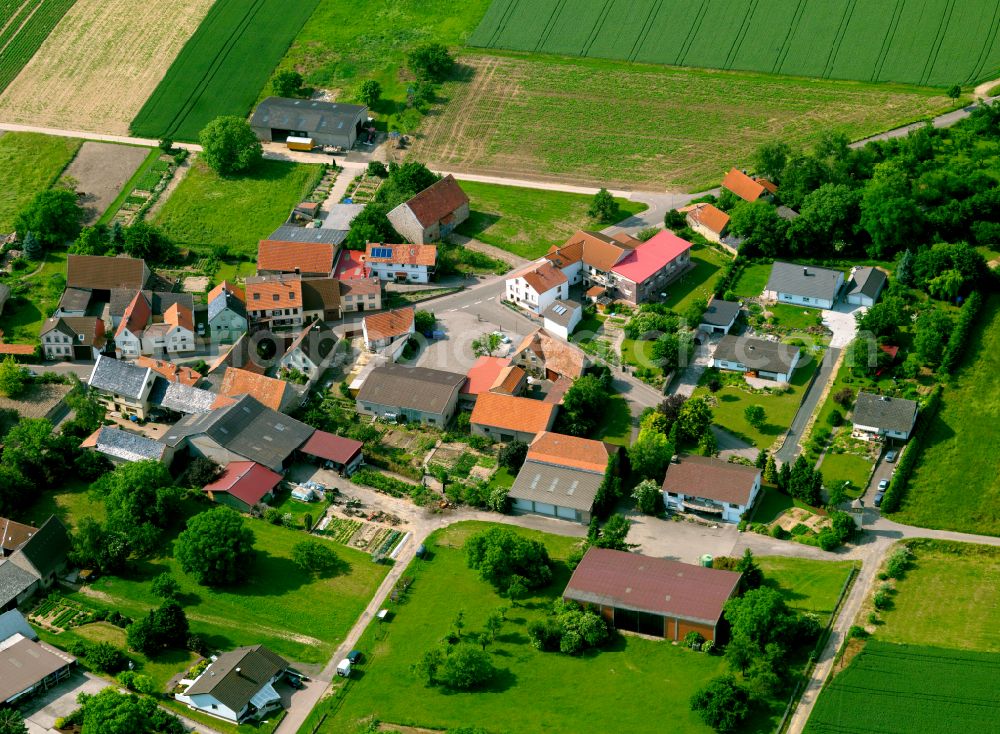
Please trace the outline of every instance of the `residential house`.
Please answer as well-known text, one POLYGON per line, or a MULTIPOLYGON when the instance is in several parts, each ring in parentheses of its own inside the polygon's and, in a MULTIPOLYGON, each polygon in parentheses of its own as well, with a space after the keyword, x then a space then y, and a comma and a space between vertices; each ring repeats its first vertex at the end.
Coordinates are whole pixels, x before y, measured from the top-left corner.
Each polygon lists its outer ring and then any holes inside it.
POLYGON ((489 356, 480 356, 467 373, 467 379, 460 392, 460 398, 464 406, 470 406, 474 404, 479 395, 489 392, 497 392, 502 394, 517 395, 522 392, 526 384, 527 375, 524 370, 511 364, 509 359, 489 356))
POLYGON ((338 340, 335 332, 320 320, 306 327, 291 343, 280 360, 281 369, 298 371, 306 376, 311 384, 319 379, 333 361, 338 340))
POLYGON ((578 347, 556 337, 544 329, 538 329, 526 336, 510 355, 511 363, 524 369, 529 376, 556 381, 560 376, 572 380, 581 377, 589 363, 585 353, 578 347))
POLYGON ((499 442, 509 442, 515 440, 530 442, 541 432, 551 430, 555 419, 558 405, 533 399, 494 393, 486 393, 479 396, 470 418, 470 425, 473 434, 488 437, 499 442))
POLYGON ((152 322, 152 314, 151 305, 141 290, 136 292, 131 301, 127 307, 115 332, 114 339, 117 354, 122 358, 126 359, 139 357, 143 352, 143 335, 147 327, 152 322))
POLYGON ((0 517, 0 557, 6 557, 10 555, 33 535, 38 529, 34 527, 14 521, 8 518, 4 518, 0 517))
POLYGON ((561 299, 553 302, 542 314, 543 320, 543 328, 550 333, 564 340, 568 339, 582 319, 582 305, 575 301, 561 299))
POLYGON ((302 282, 303 316, 305 322, 316 321, 332 321, 340 319, 342 315, 341 298, 341 282, 333 278, 304 278, 302 282))
POLYGON ((11 610, 0 615, 0 669, 0 707, 15 707, 20 705, 29 697, 48 690, 70 677, 77 658, 39 641, 38 636, 18 611, 11 610))
POLYGON ((614 628, 677 641, 683 640, 688 633, 695 632, 718 644, 724 643, 728 633, 723 615, 725 603, 738 592, 741 577, 739 573, 694 565, 617 550, 590 547, 576 568, 563 594, 564 599, 576 602, 596 611, 614 628))
POLYGON ((418 244, 390 244, 368 243, 365 258, 365 262, 373 275, 384 281, 419 283, 428 283, 433 275, 437 258, 437 249, 436 245, 418 244))
POLYGON ((158 355, 175 355, 193 351, 195 347, 195 338, 193 313, 187 308, 175 303, 168 308, 163 316, 163 321, 147 326, 142 335, 142 350, 145 354, 158 355))
POLYGON ((506 282, 505 299, 533 313, 540 314, 557 300, 569 298, 569 281, 565 274, 547 260, 540 263, 533 263, 507 277, 506 282))
POLYGON ((237 338, 231 346, 220 351, 220 355, 209 365, 208 376, 214 380, 219 379, 226 369, 234 367, 261 374, 265 373, 265 365, 256 353, 256 349, 248 334, 244 333, 237 338))
POLYGON ((147 290, 138 291, 126 289, 115 289, 110 292, 110 299, 108 310, 112 330, 116 330, 120 324, 137 293, 140 292, 149 305, 153 322, 161 320, 166 311, 172 306, 176 304, 193 313, 194 309, 194 301, 191 293, 147 290))
POLYGON ((722 182, 722 187, 745 201, 754 202, 763 199, 770 200, 777 191, 777 187, 765 179, 752 177, 734 167, 725 176, 722 182))
POLYGON ((0 559, 0 612, 17 608, 26 603, 34 594, 38 588, 39 580, 37 576, 25 570, 12 562, 10 558, 0 559))
POLYGON ((274 411, 289 412, 301 403, 301 393, 289 382, 243 369, 231 367, 225 370, 215 406, 231 404, 232 400, 244 395, 250 395, 258 402, 274 411))
POLYGON ((608 276, 614 266, 624 259, 628 252, 643 243, 627 234, 622 233, 612 236, 597 232, 579 230, 561 246, 553 246, 544 258, 550 262, 566 276, 570 286, 581 285, 586 289, 596 286, 606 289, 608 297, 613 299, 617 297, 614 293, 614 280, 608 276))
POLYGON ((408 421, 428 424, 443 428, 450 422, 456 410, 460 390, 467 379, 464 375, 438 370, 393 364, 373 368, 358 392, 356 402, 357 412, 393 420, 401 417, 408 421))
POLYGON ((848 285, 847 300, 848 304, 870 307, 876 303, 882 291, 887 286, 887 275, 875 267, 853 267, 848 285))
POLYGON ((105 348, 107 341, 104 321, 95 317, 57 317, 47 318, 42 327, 40 335, 42 354, 46 360, 57 361, 85 361, 96 360, 105 348))
POLYGON ((150 409, 149 397, 157 376, 151 368, 139 366, 101 355, 95 364, 87 383, 95 395, 109 411, 118 412, 125 416, 134 416, 138 419, 146 419, 150 409))
POLYGON ((337 471, 343 476, 349 476, 359 468, 364 459, 363 442, 322 431, 317 429, 299 450, 305 457, 320 462, 327 468, 337 471))
POLYGON ((212 715, 235 724, 260 718, 281 707, 281 697, 273 687, 285 674, 289 667, 288 662, 263 645, 242 647, 218 656, 204 670, 182 693, 175 694, 176 699, 188 705, 191 709, 212 715))
POLYGON ((146 460, 158 461, 169 467, 172 459, 172 449, 159 441, 113 426, 102 426, 81 443, 81 448, 88 448, 104 455, 114 464, 120 464, 146 460))
POLYGON ((773 265, 769 279, 763 296, 784 303, 824 309, 831 309, 838 299, 841 290, 844 284, 844 273, 838 270, 776 261, 773 265))
MULTIPOLYGON (((330 277, 333 272, 337 247, 327 242, 319 241, 310 242, 296 241, 260 240, 258 249, 257 275, 297 274, 306 277, 316 277, 321 278, 330 277)), ((321 231, 316 228, 311 231, 321 231)))
POLYGON ((265 406, 249 395, 243 395, 234 402, 207 413, 185 416, 159 439, 178 452, 187 451, 191 456, 208 458, 223 466, 235 461, 253 461, 281 473, 296 450, 304 444, 314 431, 312 427, 265 406))
POLYGON ((425 244, 443 239, 468 218, 470 211, 468 198, 453 176, 449 174, 407 201, 388 212, 388 218, 394 229, 410 243, 425 244))
POLYGON ((751 376, 783 382, 789 382, 800 358, 800 348, 792 345, 752 338, 727 335, 720 340, 714 353, 712 366, 718 369, 742 372, 751 376))
POLYGON ((905 441, 909 439, 915 425, 918 411, 918 403, 910 400, 859 391, 852 415, 854 435, 866 438, 891 438, 905 441))
POLYGON ((698 328, 702 331, 711 334, 719 334, 726 335, 733 327, 741 312, 741 304, 713 298, 709 303, 702 317, 698 328))
POLYGON ((516 513, 536 514, 570 520, 585 524, 590 522, 594 502, 606 470, 610 453, 607 446, 602 442, 544 431, 538 434, 531 443, 524 463, 508 495, 512 502, 512 510, 516 513))
POLYGON ((70 537, 67 528, 59 518, 53 515, 13 553, 4 563, 12 563, 37 578, 37 589, 46 589, 52 586, 59 575, 66 569, 68 561, 67 556, 71 549, 70 537))
POLYGON ((689 511, 708 514, 730 523, 738 523, 757 498, 761 487, 761 471, 756 468, 728 462, 722 459, 692 455, 683 456, 669 464, 662 485, 664 503, 668 509, 679 512, 689 511))
POLYGON ((252 276, 246 279, 246 304, 250 318, 262 326, 274 328, 296 327, 303 323, 303 309, 301 276, 295 275, 252 276))
POLYGON ((122 256, 118 257, 69 254, 67 258, 66 288, 90 291, 93 300, 103 303, 109 303, 111 291, 117 289, 125 289, 134 293, 144 288, 150 276, 150 272, 143 260, 122 256))
POLYGON ((231 343, 247 332, 248 324, 245 290, 227 281, 223 281, 209 292, 207 299, 207 323, 209 332, 213 341, 217 343, 231 343))
POLYGON ((262 465, 251 461, 234 461, 226 465, 221 475, 214 481, 203 487, 202 491, 214 502, 228 506, 241 512, 249 512, 257 505, 271 500, 275 489, 282 479, 281 475, 262 465))
POLYGON ((210 412, 215 404, 217 397, 213 392, 177 382, 170 381, 158 375, 149 396, 150 412, 156 417, 164 416, 169 420, 184 415, 200 414, 210 412))
POLYGON ((607 279, 607 295, 613 299, 623 301, 634 306, 656 298, 664 297, 664 289, 691 268, 690 255, 692 244, 666 230, 662 230, 651 239, 632 248, 612 267, 607 279))
POLYGON ((365 316, 362 322, 364 341, 366 349, 373 352, 385 348, 397 339, 407 337, 415 333, 415 310, 411 307, 391 311, 365 316))
POLYGON ((683 207, 677 210, 685 214, 685 219, 689 227, 694 231, 712 242, 720 243, 729 231, 730 216, 710 203, 702 202, 683 207))
POLYGON ((331 206, 332 211, 328 214, 321 227, 314 222, 312 226, 281 225, 266 238, 272 241, 298 243, 325 243, 338 248, 346 238, 350 228, 350 223, 353 219, 364 207, 364 205, 335 204, 331 206), (348 215, 344 208, 351 211, 353 216, 348 215))
POLYGON ((148 367, 169 382, 174 382, 195 388, 203 378, 199 373, 189 367, 158 359, 143 356, 133 360, 133 364, 139 367, 148 367))
POLYGON ((356 278, 341 280, 341 293, 340 297, 341 307, 344 313, 371 311, 377 311, 382 309, 382 289, 380 279, 373 277, 367 278, 356 278))
POLYGON ((371 269, 366 264, 366 256, 364 252, 344 249, 340 251, 334 273, 334 278, 343 281, 358 279, 366 279, 372 277, 371 269))

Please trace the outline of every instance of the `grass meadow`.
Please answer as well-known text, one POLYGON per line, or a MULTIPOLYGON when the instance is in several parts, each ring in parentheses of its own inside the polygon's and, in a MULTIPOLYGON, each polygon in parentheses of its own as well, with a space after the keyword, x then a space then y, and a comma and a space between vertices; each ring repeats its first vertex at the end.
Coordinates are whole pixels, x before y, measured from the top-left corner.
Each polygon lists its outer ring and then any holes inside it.
POLYGON ((938 85, 966 84, 993 77, 1000 66, 996 8, 991 0, 967 0, 957 8, 954 0, 930 0, 926 2, 860 3, 855 0, 806 0, 802 2, 747 2, 743 0, 697 0, 687 3, 664 3, 657 0, 631 0, 627 3, 604 0, 567 4, 558 0, 495 0, 469 42, 474 46, 696 67, 745 70, 797 76, 938 85))
POLYGON ((265 160, 250 174, 229 178, 220 177, 201 161, 197 160, 152 222, 179 245, 201 253, 208 253, 222 246, 229 256, 252 259, 256 257, 258 243, 284 222, 292 208, 311 191, 321 173, 320 166, 265 160))
POLYGON ((631 443, 632 435, 632 418, 628 404, 623 397, 616 395, 610 399, 598 428, 596 438, 611 444, 628 447, 631 443))
POLYGON ((0 234, 12 231, 17 213, 32 200, 35 195, 51 186, 59 177, 81 146, 82 140, 49 136, 35 133, 8 132, 0 136, 0 169, 3 173, 3 194, 0 198, 0 234))
POLYGON ((816 614, 824 624, 833 613, 838 599, 854 563, 849 561, 825 561, 779 556, 762 556, 756 558, 765 575, 765 584, 781 592, 789 606, 799 611, 816 614))
POLYGON ((750 298, 760 296, 767 284, 772 267, 772 263, 759 263, 745 266, 741 274, 731 288, 734 294, 741 298, 750 298))
POLYGON ((0 56, 0 93, 5 89, 32 57, 64 15, 76 0, 26 0, 22 2, 11 0, 0 4, 0 48, 3 52, 0 56))
POLYGON ((300 0, 290 3, 279 0, 218 0, 180 52, 157 87, 131 123, 132 134, 144 137, 195 140, 203 127, 218 115, 246 116, 274 69, 320 0, 300 0))
POLYGON ((823 475, 826 486, 831 487, 849 480, 853 488, 863 490, 867 487, 868 480, 872 469, 872 463, 864 457, 855 454, 845 453, 827 453, 824 457, 822 463, 819 468, 823 475))
MULTIPOLYGON (((532 260, 542 257, 552 245, 562 245, 576 230, 599 230, 607 225, 591 220, 587 213, 593 197, 577 194, 463 181, 461 186, 470 198, 470 217, 458 229, 459 233, 511 252, 516 255, 532 260)), ((617 197, 622 220, 647 209, 645 204, 617 197)))
POLYGON ((1000 372, 997 368, 997 356, 1000 352, 1000 297, 994 296, 988 299, 980 315, 978 325, 968 341, 968 357, 945 390, 941 407, 927 434, 922 455, 911 478, 900 510, 892 515, 892 519, 907 524, 1000 536, 1000 456, 995 449, 1000 441, 1000 372))

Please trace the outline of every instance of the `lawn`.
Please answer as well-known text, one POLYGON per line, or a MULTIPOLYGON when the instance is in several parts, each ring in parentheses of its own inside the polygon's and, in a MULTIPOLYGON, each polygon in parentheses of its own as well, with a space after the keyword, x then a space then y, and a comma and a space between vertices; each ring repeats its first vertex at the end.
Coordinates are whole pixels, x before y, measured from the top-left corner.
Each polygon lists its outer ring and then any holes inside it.
POLYGON ((762 496, 756 503, 752 521, 758 523, 770 524, 783 513, 794 506, 814 512, 818 510, 797 499, 793 499, 791 496, 780 492, 773 486, 765 485, 762 488, 762 496))
MULTIPOLYGON (((562 591, 570 573, 560 562, 552 585, 507 613, 508 620, 495 643, 487 649, 500 673, 486 691, 448 694, 437 688, 428 688, 410 671, 410 666, 446 635, 459 608, 464 611, 466 635, 477 633, 489 613, 507 602, 467 567, 460 545, 470 533, 489 526, 482 523, 459 523, 433 535, 428 542, 430 560, 415 561, 406 575, 415 579, 402 603, 390 606, 392 617, 388 623, 370 625, 358 645, 367 657, 359 677, 337 691, 315 714, 328 713, 319 733, 349 732, 359 718, 374 717, 382 722, 440 729, 463 726, 480 726, 510 734, 616 731, 638 734, 663 731, 663 719, 648 715, 650 711, 670 711, 670 732, 711 732, 689 709, 688 698, 705 681, 725 671, 725 661, 652 640, 625 635, 601 652, 577 657, 538 652, 528 644, 526 629, 530 620, 540 617, 553 599, 562 591)), ((554 559, 564 559, 578 541, 514 528, 518 532, 544 541, 554 559)))
POLYGON ((295 662, 323 664, 361 613, 388 570, 388 566, 374 564, 368 555, 340 545, 334 547, 346 568, 331 578, 315 579, 303 573, 291 559, 291 547, 308 536, 301 532, 272 525, 260 520, 246 519, 255 536, 256 557, 248 582, 233 589, 213 589, 199 585, 182 571, 173 557, 162 557, 141 564, 137 573, 127 578, 105 576, 70 597, 92 606, 104 606, 135 617, 160 603, 150 590, 150 580, 162 572, 170 571, 181 585, 181 600, 194 631, 205 636, 213 648, 225 650, 241 645, 263 643, 295 662))
POLYGON ((826 486, 830 487, 848 480, 853 488, 862 490, 867 487, 873 464, 866 458, 852 453, 827 453, 824 457, 822 463, 819 468, 823 475, 826 486))
POLYGON ((820 309, 808 308, 781 303, 774 303, 766 306, 767 311, 771 312, 775 324, 782 328, 804 331, 822 324, 822 315, 820 309))
POLYGON ((314 523, 320 519, 329 505, 327 501, 303 502, 292 498, 290 491, 279 490, 276 502, 268 503, 285 515, 290 515, 297 528, 303 528, 305 516, 309 515, 314 523))
POLYGON ((691 249, 691 260, 695 267, 681 278, 667 287, 668 297, 666 304, 677 313, 682 314, 697 299, 711 300, 714 294, 714 277, 721 267, 732 258, 711 246, 698 244, 691 249))
POLYGON ((769 449, 789 428, 801 403, 805 390, 817 366, 817 361, 807 361, 805 365, 795 370, 789 388, 780 394, 773 392, 750 393, 741 375, 720 373, 712 368, 705 371, 693 396, 710 398, 713 403, 714 423, 762 449, 769 449), (756 428, 748 423, 744 414, 745 408, 751 405, 759 405, 765 409, 766 423, 760 428, 756 428), (720 377, 724 386, 713 394, 708 389, 707 382, 714 377, 720 377))
POLYGON ((89 517, 102 522, 105 516, 105 507, 103 501, 89 494, 89 485, 83 482, 74 481, 64 486, 58 491, 49 491, 40 493, 29 509, 17 518, 21 521, 39 528, 50 516, 55 515, 72 529, 76 527, 81 519, 89 517))
POLYGON ((1000 534, 1000 454, 994 449, 1000 442, 1000 372, 997 368, 997 355, 1000 351, 1000 297, 992 296, 983 307, 977 328, 969 338, 967 360, 955 376, 954 382, 945 389, 941 408, 926 437, 923 454, 919 459, 899 512, 892 514, 893 520, 912 525, 994 535, 1000 534))
POLYGON ((484 47, 722 69, 741 69, 797 76, 946 85, 989 79, 1000 64, 1000 43, 987 24, 975 19, 977 12, 992 19, 996 5, 988 0, 965 0, 960 17, 953 14, 953 1, 933 0, 887 6, 843 0, 808 0, 804 3, 748 3, 743 0, 698 0, 688 3, 663 3, 656 0, 631 0, 627 3, 604 0, 570 4, 532 0, 496 0, 469 42, 484 47))
POLYGON ((827 561, 779 556, 756 557, 759 564, 765 575, 765 585, 770 586, 781 592, 789 606, 799 611, 816 614, 824 625, 833 613, 839 597, 854 563, 850 561, 827 561))
POLYGON ((17 213, 40 192, 49 188, 59 177, 64 169, 72 160, 83 141, 72 138, 55 137, 34 133, 7 132, 0 137, 0 169, 3 173, 3 194, 0 198, 0 234, 12 231, 17 213))
MULTIPOLYGON (((212 280, 216 284, 226 280, 233 282, 242 282, 246 277, 255 275, 256 267, 254 260, 238 260, 236 261, 225 261, 221 262, 212 280)), ((253 254, 255 259, 256 253, 253 254)))
MULTIPOLYGON (((576 230, 601 230, 605 224, 595 222, 586 214, 593 198, 585 195, 472 182, 462 182, 461 186, 470 198, 470 217, 458 229, 459 233, 503 249, 530 260, 543 256, 552 245, 562 245, 576 230)), ((617 197, 621 220, 647 209, 644 204, 617 197)))
POLYGON ((750 298, 760 296, 767 284, 772 267, 768 262, 764 264, 754 264, 745 266, 737 281, 732 285, 731 289, 736 296, 742 298, 750 298))
POLYGON ((617 395, 610 398, 599 426, 595 438, 613 444, 627 447, 631 444, 632 436, 632 418, 628 404, 623 397, 617 395))
POLYGON ((320 0, 300 0, 290 3, 279 0, 218 0, 184 46, 131 124, 133 135, 144 137, 195 140, 204 126, 218 115, 246 116, 275 67, 318 4, 320 0))
POLYGON ((57 307, 65 287, 66 251, 49 250, 42 264, 30 263, 28 274, 19 274, 6 280, 14 292, 0 315, 0 328, 3 332, 4 340, 13 343, 38 343, 41 326, 57 307))
POLYGON ((291 209, 310 193, 321 174, 320 166, 265 160, 249 175, 223 179, 201 162, 196 162, 166 202, 154 222, 169 237, 180 245, 201 253, 213 252, 220 247, 229 255, 255 259, 258 241, 265 238, 286 220, 291 209))
POLYGON ((1000 652, 1000 548, 941 541, 920 540, 909 542, 914 552, 914 560, 901 581, 897 582, 890 609, 882 613, 883 622, 876 634, 880 640, 902 643, 940 645, 971 650, 1000 652))

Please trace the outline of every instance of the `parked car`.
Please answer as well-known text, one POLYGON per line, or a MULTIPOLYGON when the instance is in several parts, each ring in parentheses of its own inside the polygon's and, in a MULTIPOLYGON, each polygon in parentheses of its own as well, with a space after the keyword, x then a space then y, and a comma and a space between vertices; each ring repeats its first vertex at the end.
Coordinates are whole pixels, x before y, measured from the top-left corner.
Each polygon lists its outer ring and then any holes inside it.
POLYGON ((878 491, 884 493, 887 489, 889 485, 889 479, 882 479, 878 485, 878 491))
POLYGON ((287 681, 289 685, 293 688, 298 689, 302 689, 302 683, 301 679, 297 676, 291 674, 287 674, 287 681))
POLYGON ((492 332, 492 334, 498 336, 502 344, 511 344, 511 339, 501 331, 497 330, 497 331, 492 332))
POLYGON ((349 652, 346 659, 353 665, 357 665, 361 662, 363 657, 363 653, 359 650, 356 649, 349 652))
POLYGON ((350 677, 351 671, 352 666, 351 661, 345 658, 338 664, 337 669, 337 675, 343 677, 350 677))
POLYGON ((885 462, 890 463, 894 462, 897 456, 897 452, 895 450, 891 450, 886 453, 885 458, 885 462))
POLYGON ((875 494, 873 503, 875 507, 880 507, 884 499, 885 493, 880 491, 875 494))

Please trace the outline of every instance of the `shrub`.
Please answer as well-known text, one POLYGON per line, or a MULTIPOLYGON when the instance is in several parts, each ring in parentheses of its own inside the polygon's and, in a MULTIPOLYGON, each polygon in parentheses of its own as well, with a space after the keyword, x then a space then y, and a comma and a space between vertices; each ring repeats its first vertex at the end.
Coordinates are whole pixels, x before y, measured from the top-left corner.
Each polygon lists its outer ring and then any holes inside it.
POLYGON ((107 642, 100 642, 91 646, 87 654, 86 658, 89 664, 93 666, 98 671, 106 673, 114 673, 123 669, 127 663, 127 659, 123 652, 116 647, 107 642))
POLYGON ((880 611, 887 609, 891 603, 891 598, 889 593, 883 589, 880 589, 873 597, 873 606, 880 611))
POLYGON ((839 410, 833 410, 828 417, 828 421, 832 426, 836 427, 842 425, 844 420, 843 415, 839 410))
POLYGON ((538 541, 526 539, 509 529, 495 527, 469 537, 464 544, 468 566, 479 571, 482 578, 501 590, 507 589, 514 577, 521 577, 529 588, 538 588, 546 585, 552 580, 552 564, 545 546, 538 541))
POLYGON ((463 643, 455 646, 449 651, 440 670, 440 681, 444 686, 456 690, 470 690, 481 686, 490 680, 495 673, 490 657, 485 651, 471 644, 463 643))
POLYGON ((685 636, 683 640, 683 645, 696 651, 701 650, 702 646, 705 641, 704 635, 696 631, 690 631, 685 636))
POLYGON ((910 563, 911 557, 911 553, 908 547, 902 546, 894 551, 887 562, 886 569, 886 576, 897 580, 903 577, 910 563))

